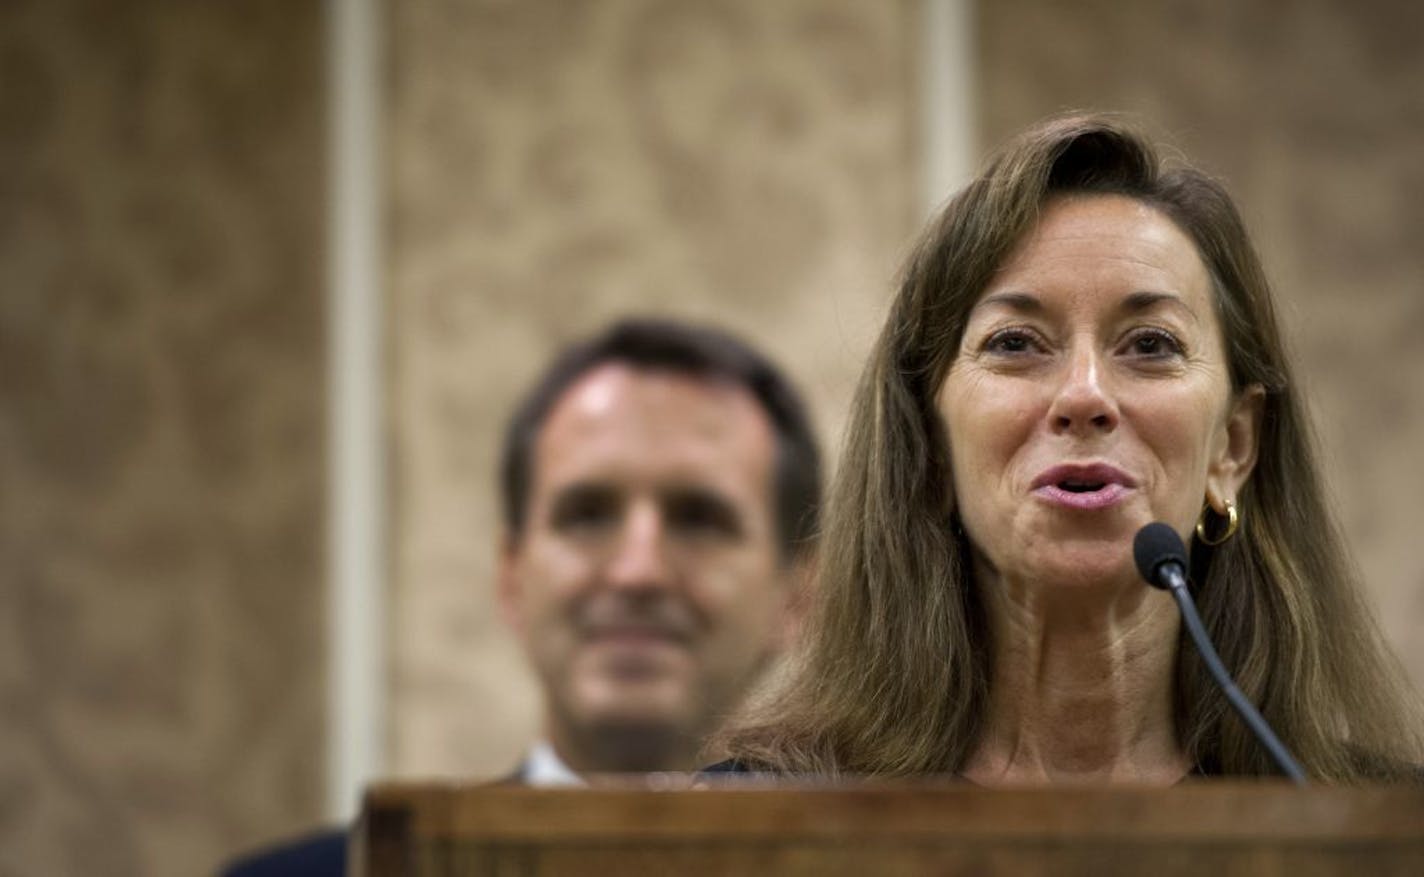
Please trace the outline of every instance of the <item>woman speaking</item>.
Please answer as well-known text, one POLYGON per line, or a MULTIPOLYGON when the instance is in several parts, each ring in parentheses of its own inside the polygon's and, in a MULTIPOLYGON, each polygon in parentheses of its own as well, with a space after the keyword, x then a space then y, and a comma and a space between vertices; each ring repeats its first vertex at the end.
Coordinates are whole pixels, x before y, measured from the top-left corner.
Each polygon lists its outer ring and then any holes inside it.
POLYGON ((1274 774, 1272 760, 1233 713, 1185 638, 1171 596, 1145 585, 1132 562, 1133 535, 1148 522, 1163 521, 1188 541, 1193 593, 1226 667, 1313 779, 1339 782, 1413 778, 1422 753, 1417 703, 1362 601, 1322 489, 1307 425, 1260 264, 1231 200, 1219 185, 1194 169, 1165 167, 1148 141, 1112 118, 1079 115, 1042 123, 1002 149, 931 225, 912 256, 858 389, 827 520, 817 605, 800 658, 725 731, 721 743, 739 770, 840 775, 956 774, 978 784, 1106 783, 1172 784, 1190 775, 1274 774))

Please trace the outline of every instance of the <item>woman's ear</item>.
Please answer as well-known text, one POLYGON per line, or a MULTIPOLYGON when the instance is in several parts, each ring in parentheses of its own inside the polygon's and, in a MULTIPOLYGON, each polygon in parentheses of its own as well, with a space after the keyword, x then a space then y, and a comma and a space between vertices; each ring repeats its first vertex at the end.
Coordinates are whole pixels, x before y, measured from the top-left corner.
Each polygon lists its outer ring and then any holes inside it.
POLYGON ((1208 471, 1207 488, 1207 499, 1217 513, 1226 514, 1226 500, 1235 500, 1252 472, 1258 457, 1260 436, 1264 413, 1266 393, 1261 384, 1251 384, 1236 395, 1231 404, 1208 471))

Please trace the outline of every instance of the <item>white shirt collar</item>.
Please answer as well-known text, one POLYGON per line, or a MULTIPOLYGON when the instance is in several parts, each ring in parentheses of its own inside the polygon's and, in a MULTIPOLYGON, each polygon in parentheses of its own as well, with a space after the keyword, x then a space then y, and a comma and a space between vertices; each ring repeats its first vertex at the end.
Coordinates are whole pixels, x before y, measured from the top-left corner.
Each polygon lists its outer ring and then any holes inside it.
POLYGON ((537 787, 583 786, 587 783, 561 759, 548 741, 539 741, 531 747, 524 764, 522 779, 527 785, 537 787))

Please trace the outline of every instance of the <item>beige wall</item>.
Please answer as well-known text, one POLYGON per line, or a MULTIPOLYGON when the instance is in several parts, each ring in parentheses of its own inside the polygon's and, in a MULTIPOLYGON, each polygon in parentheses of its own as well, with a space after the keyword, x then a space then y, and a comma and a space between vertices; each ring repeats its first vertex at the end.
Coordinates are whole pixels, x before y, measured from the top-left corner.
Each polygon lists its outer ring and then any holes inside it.
MULTIPOLYGON (((325 696, 322 544, 324 56, 321 3, 10 2, 0 9, 0 657, 0 874, 203 874, 226 853, 311 825, 320 815, 325 696)), ((718 320, 771 349, 805 383, 832 456, 846 401, 916 216, 920 2, 555 0, 497 3, 413 0, 386 5, 392 574, 389 765, 396 774, 494 774, 509 768, 532 731, 533 690, 491 604, 495 444, 508 407, 553 349, 616 314, 643 309, 718 320)), ((978 4, 978 123, 987 144, 1051 110, 1087 105, 1141 112, 1237 192, 1281 295, 1322 432, 1341 513, 1394 642, 1424 680, 1424 563, 1410 547, 1424 508, 1419 451, 1424 441, 1424 162, 1424 21, 1413 3, 1057 3, 999 0, 978 4)))
POLYGON ((1203 2, 1116 3, 1109 0, 1064 4, 1043 0, 997 0, 980 4, 978 43, 981 54, 980 122, 985 144, 996 142, 1036 118, 1071 107, 1134 112, 1229 186, 1252 230, 1278 297, 1300 367, 1298 379, 1313 405, 1338 513, 1389 635, 1419 686, 1424 689, 1424 555, 1418 548, 1424 517, 1424 51, 1424 6, 1407 1, 1275 3, 1203 2))
POLYGON ((916 3, 741 0, 468 3, 420 0, 392 5, 390 123, 391 211, 390 262, 394 537, 390 767, 399 774, 494 774, 510 770, 533 731, 536 703, 522 664, 493 607, 492 572, 497 533, 493 471, 500 429, 514 399, 558 346, 627 311, 652 311, 717 320, 765 346, 803 381, 827 439, 837 434, 841 411, 879 317, 887 279, 916 220, 915 125, 916 3))
POLYGON ((0 875, 188 875, 210 873, 221 855, 320 818, 322 753, 321 478, 322 437, 320 4, 279 1, 236 4, 22 2, 0 4, 0 455, 0 875))

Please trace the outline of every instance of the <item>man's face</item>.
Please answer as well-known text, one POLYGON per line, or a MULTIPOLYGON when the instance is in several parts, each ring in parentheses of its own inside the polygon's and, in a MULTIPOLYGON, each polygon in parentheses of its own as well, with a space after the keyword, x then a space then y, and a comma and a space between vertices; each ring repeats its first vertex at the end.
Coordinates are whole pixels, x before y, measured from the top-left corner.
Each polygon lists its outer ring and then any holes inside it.
POLYGON ((612 363, 595 368, 573 384, 553 406, 538 436, 532 457, 531 488, 522 535, 507 542, 501 564, 501 593, 505 609, 544 684, 554 737, 614 731, 668 732, 700 739, 735 702, 786 636, 791 572, 780 560, 773 506, 775 444, 771 423, 753 397, 742 388, 677 374, 612 363))

